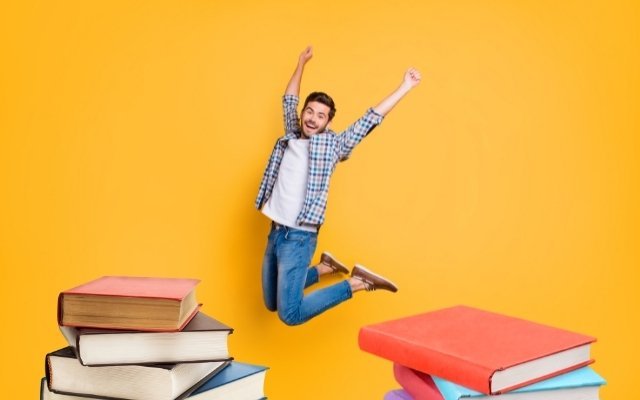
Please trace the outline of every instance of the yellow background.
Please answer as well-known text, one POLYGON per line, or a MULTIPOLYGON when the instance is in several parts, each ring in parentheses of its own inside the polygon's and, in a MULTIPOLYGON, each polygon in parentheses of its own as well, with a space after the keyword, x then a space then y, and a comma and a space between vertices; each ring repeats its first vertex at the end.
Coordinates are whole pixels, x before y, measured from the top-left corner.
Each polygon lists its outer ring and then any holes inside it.
POLYGON ((640 250, 639 79, 639 3, 634 1, 308 1, 37 1, 5 2, 0 9, 0 247, 3 359, 0 372, 3 399, 36 398, 45 354, 65 345, 54 318, 58 292, 105 274, 194 277, 203 280, 197 292, 205 311, 236 328, 229 345, 236 359, 270 366, 265 390, 272 399, 378 399, 396 386, 390 363, 358 350, 356 333, 362 325, 456 304, 468 304, 596 336, 594 368, 608 380, 603 400, 636 398, 640 250), (365 293, 302 326, 286 327, 263 307, 259 276, 269 222, 252 207, 260 179, 274 141, 282 132, 280 99, 301 50, 312 43, 316 53, 306 70, 301 92, 324 89, 336 99, 338 111, 333 127, 341 130, 398 85, 407 66, 417 66, 424 80, 334 174, 328 211, 316 254, 327 248, 347 264, 359 262, 395 280, 400 293, 365 293))

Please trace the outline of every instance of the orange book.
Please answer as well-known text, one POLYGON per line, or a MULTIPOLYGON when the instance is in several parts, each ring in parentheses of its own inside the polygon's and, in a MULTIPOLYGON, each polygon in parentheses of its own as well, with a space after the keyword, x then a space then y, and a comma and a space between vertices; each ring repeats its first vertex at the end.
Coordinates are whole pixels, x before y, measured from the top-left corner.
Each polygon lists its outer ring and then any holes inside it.
POLYGON ((590 347, 596 338, 521 319, 464 306, 457 306, 362 327, 359 333, 359 346, 363 350, 394 362, 450 381, 486 394, 500 394, 592 363, 590 347))
POLYGON ((179 331, 195 316, 199 308, 194 289, 200 280, 192 279, 117 276, 105 276, 71 289, 61 292, 58 299, 58 323, 62 326, 150 331, 179 331))

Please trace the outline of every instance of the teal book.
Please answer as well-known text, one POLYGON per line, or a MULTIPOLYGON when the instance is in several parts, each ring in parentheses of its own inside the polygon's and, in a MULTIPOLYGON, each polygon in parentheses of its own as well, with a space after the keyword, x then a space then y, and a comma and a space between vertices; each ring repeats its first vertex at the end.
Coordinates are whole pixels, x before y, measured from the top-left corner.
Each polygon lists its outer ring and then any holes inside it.
POLYGON ((189 400, 259 400, 265 398, 264 389, 264 385, 267 367, 232 361, 231 363, 189 395, 189 400))
POLYGON ((463 399, 476 400, 485 400, 489 399, 506 400, 599 400, 599 388, 607 382, 590 367, 584 367, 573 371, 517 389, 511 392, 499 395, 487 395, 442 379, 433 376, 434 381, 445 400, 459 400, 463 399))

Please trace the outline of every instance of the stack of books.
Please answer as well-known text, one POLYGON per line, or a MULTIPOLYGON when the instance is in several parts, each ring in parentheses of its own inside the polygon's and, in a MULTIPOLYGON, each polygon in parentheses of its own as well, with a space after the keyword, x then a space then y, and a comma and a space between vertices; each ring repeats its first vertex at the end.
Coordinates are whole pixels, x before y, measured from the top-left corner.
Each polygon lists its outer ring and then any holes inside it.
POLYGON ((481 400, 498 398, 504 400, 598 400, 600 388, 606 382, 589 365, 594 362, 590 355, 591 345, 596 338, 517 318, 464 306, 457 306, 361 327, 359 334, 359 345, 362 350, 392 361, 395 379, 402 388, 389 391, 385 396, 385 400, 453 400, 466 399, 481 400))
POLYGON ((118 399, 127 400, 172 400, 188 398, 195 400, 263 400, 266 367, 233 361, 228 348, 228 336, 233 332, 232 328, 202 312, 194 291, 199 281, 194 279, 106 276, 60 293, 58 300, 58 325, 69 346, 49 353, 45 358, 45 377, 41 380, 40 400, 118 399))

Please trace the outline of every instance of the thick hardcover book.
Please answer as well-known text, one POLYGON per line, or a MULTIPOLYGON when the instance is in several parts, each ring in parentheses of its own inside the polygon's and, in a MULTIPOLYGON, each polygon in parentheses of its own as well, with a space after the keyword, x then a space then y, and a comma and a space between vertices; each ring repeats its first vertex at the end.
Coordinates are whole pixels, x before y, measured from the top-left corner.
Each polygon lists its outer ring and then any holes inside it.
POLYGON ((195 294, 195 287, 200 280, 191 279, 115 276, 106 276, 60 293, 58 300, 58 323, 62 326, 66 326, 149 331, 179 331, 196 315, 199 306, 195 294))
MULTIPOLYGON (((41 382, 40 395, 40 400, 105 400, 111 400, 110 398, 93 396, 89 397, 55 393, 50 391, 47 384, 46 378, 42 378, 41 382)), ((239 397, 235 396, 232 398, 237 400, 242 398, 250 400, 266 400, 266 397, 257 398, 251 397, 239 397)), ((398 399, 407 400, 411 400, 411 397, 402 397, 398 399)), ((214 397, 221 400, 226 400, 228 397, 223 398, 219 397, 214 397)), ((188 399, 192 399, 189 396, 188 399)))
POLYGON ((499 396, 489 396, 473 390, 433 376, 434 382, 442 394, 445 400, 488 400, 492 399, 509 400, 599 400, 599 388, 605 384, 605 380, 588 366, 527 386, 499 396))
POLYGON ((79 363, 72 348, 66 348, 47 354, 45 362, 45 373, 49 391, 56 393, 77 396, 129 400, 171 400, 182 399, 186 397, 229 364, 229 361, 215 362, 144 365, 107 366, 95 367, 84 366, 79 363))
POLYGON ((190 399, 197 400, 256 400, 264 398, 264 384, 267 367, 232 361, 230 365, 211 378, 191 394, 190 399))
POLYGON ((181 332, 157 332, 129 331, 87 328, 81 328, 61 326, 60 329, 70 346, 73 347, 81 364, 91 366, 108 365, 199 362, 208 361, 224 361, 230 359, 228 348, 228 335, 233 332, 232 328, 200 311, 185 327, 181 332))
POLYGON ((448 308, 362 327, 359 333, 359 344, 361 349, 400 364, 465 386, 486 394, 504 393, 587 365, 593 362, 590 356, 590 345, 596 338, 521 319, 464 306, 448 308))
POLYGON ((421 372, 396 363, 394 363, 393 368, 395 379, 410 396, 414 400, 444 400, 439 390, 430 375, 421 372))
POLYGON ((42 378, 40 388, 40 400, 91 400, 100 399, 97 397, 88 397, 76 396, 54 393, 49 390, 46 378, 42 378))

